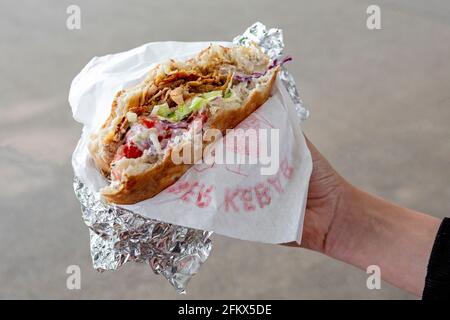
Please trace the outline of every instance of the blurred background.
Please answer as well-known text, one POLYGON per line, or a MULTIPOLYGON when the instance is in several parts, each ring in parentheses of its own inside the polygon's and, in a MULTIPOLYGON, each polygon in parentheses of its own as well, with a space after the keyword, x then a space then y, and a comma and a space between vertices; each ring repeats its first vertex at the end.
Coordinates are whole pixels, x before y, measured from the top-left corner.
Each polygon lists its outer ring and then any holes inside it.
POLYGON ((80 136, 81 126, 72 119, 67 99, 71 80, 92 57, 123 51, 151 41, 176 40, 183 41, 230 40, 256 21, 283 28, 287 52, 295 58, 288 67, 295 77, 311 116, 304 126, 306 134, 342 175, 359 187, 406 206, 440 217, 450 216, 450 2, 444 0, 350 1, 255 1, 121 1, 16 1, 2 0, 0 6, 0 210, 0 298, 125 299, 169 298, 182 299, 248 298, 301 299, 409 299, 414 297, 385 283, 380 290, 367 290, 366 273, 311 251, 240 241, 219 236, 213 238, 214 247, 210 258, 191 282, 186 296, 181 296, 160 276, 155 276, 147 265, 127 264, 118 272, 97 273, 91 266, 88 231, 81 219, 80 209, 72 189, 71 154, 80 136), (66 267, 73 264, 81 266, 81 290, 67 290, 66 285, 66 267), (372 3, 381 7, 382 30, 368 30, 366 9, 372 3), (81 30, 70 30, 66 28, 67 6, 75 4, 81 8, 81 30))

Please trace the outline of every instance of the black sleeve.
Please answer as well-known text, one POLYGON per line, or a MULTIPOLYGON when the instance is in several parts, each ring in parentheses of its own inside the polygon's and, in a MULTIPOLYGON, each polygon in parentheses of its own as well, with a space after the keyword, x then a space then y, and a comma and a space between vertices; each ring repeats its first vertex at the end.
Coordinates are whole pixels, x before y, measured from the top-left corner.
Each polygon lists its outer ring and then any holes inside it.
POLYGON ((433 246, 428 266, 424 289, 422 297, 423 300, 427 300, 450 299, 450 218, 444 218, 439 229, 433 246))

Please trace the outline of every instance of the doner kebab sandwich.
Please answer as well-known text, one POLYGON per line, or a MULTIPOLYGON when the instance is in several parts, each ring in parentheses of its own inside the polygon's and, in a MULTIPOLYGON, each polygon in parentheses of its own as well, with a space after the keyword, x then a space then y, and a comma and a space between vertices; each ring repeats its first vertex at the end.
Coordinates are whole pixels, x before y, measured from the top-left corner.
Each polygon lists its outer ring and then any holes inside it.
POLYGON ((170 60, 157 66, 150 70, 145 80, 133 87, 119 91, 114 98, 109 116, 100 129, 91 135, 88 147, 96 166, 109 181, 109 185, 99 191, 107 201, 118 204, 133 204, 152 197, 177 181, 193 164, 189 163, 175 163, 172 158, 172 152, 182 144, 191 143, 194 125, 200 125, 202 130, 217 129, 225 135, 227 129, 232 129, 264 103, 268 99, 279 68, 279 62, 270 60, 257 45, 225 47, 217 45, 210 45, 195 57, 185 61, 170 60))

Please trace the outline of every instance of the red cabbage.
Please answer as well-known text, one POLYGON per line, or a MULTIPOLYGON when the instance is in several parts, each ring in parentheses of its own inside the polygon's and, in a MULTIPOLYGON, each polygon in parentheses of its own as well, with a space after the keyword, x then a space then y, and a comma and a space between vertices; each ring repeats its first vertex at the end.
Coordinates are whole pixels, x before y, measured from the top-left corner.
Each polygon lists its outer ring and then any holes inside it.
POLYGON ((236 80, 240 82, 250 81, 254 79, 256 79, 263 76, 270 70, 279 65, 283 65, 283 64, 292 60, 294 59, 290 56, 286 56, 280 60, 276 58, 271 63, 265 72, 257 72, 250 74, 252 75, 235 74, 234 76, 234 80, 236 80))

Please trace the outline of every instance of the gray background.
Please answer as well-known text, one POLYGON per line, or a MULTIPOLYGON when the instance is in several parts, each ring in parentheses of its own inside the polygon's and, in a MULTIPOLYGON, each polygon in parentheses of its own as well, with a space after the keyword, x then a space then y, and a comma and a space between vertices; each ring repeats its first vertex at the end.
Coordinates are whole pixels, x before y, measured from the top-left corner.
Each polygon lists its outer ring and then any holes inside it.
POLYGON ((0 178, 0 253, 0 298, 177 298, 314 298, 383 298, 413 298, 405 293, 383 282, 381 290, 368 290, 365 285, 366 273, 310 251, 239 241, 215 235, 212 255, 191 283, 188 296, 178 296, 163 278, 155 275, 144 265, 126 265, 121 271, 99 274, 91 268, 87 230, 81 220, 79 206, 73 195, 70 156, 79 137, 81 126, 73 121, 67 100, 71 80, 93 56, 122 51, 151 41, 166 40, 229 40, 256 20, 283 28, 287 50, 295 59, 289 66, 313 115, 304 127, 308 136, 343 175, 358 186, 401 204, 441 217, 450 213, 450 128, 450 3, 446 1, 336 1, 128 1, 124 2, 90 1, 2 1, 0 5, 0 178), (382 31, 369 31, 365 25, 367 6, 374 2, 382 7, 382 31), (66 7, 74 3, 81 7, 82 29, 74 32, 66 29, 66 7), (82 271, 82 290, 66 290, 66 266, 78 264, 82 271))

